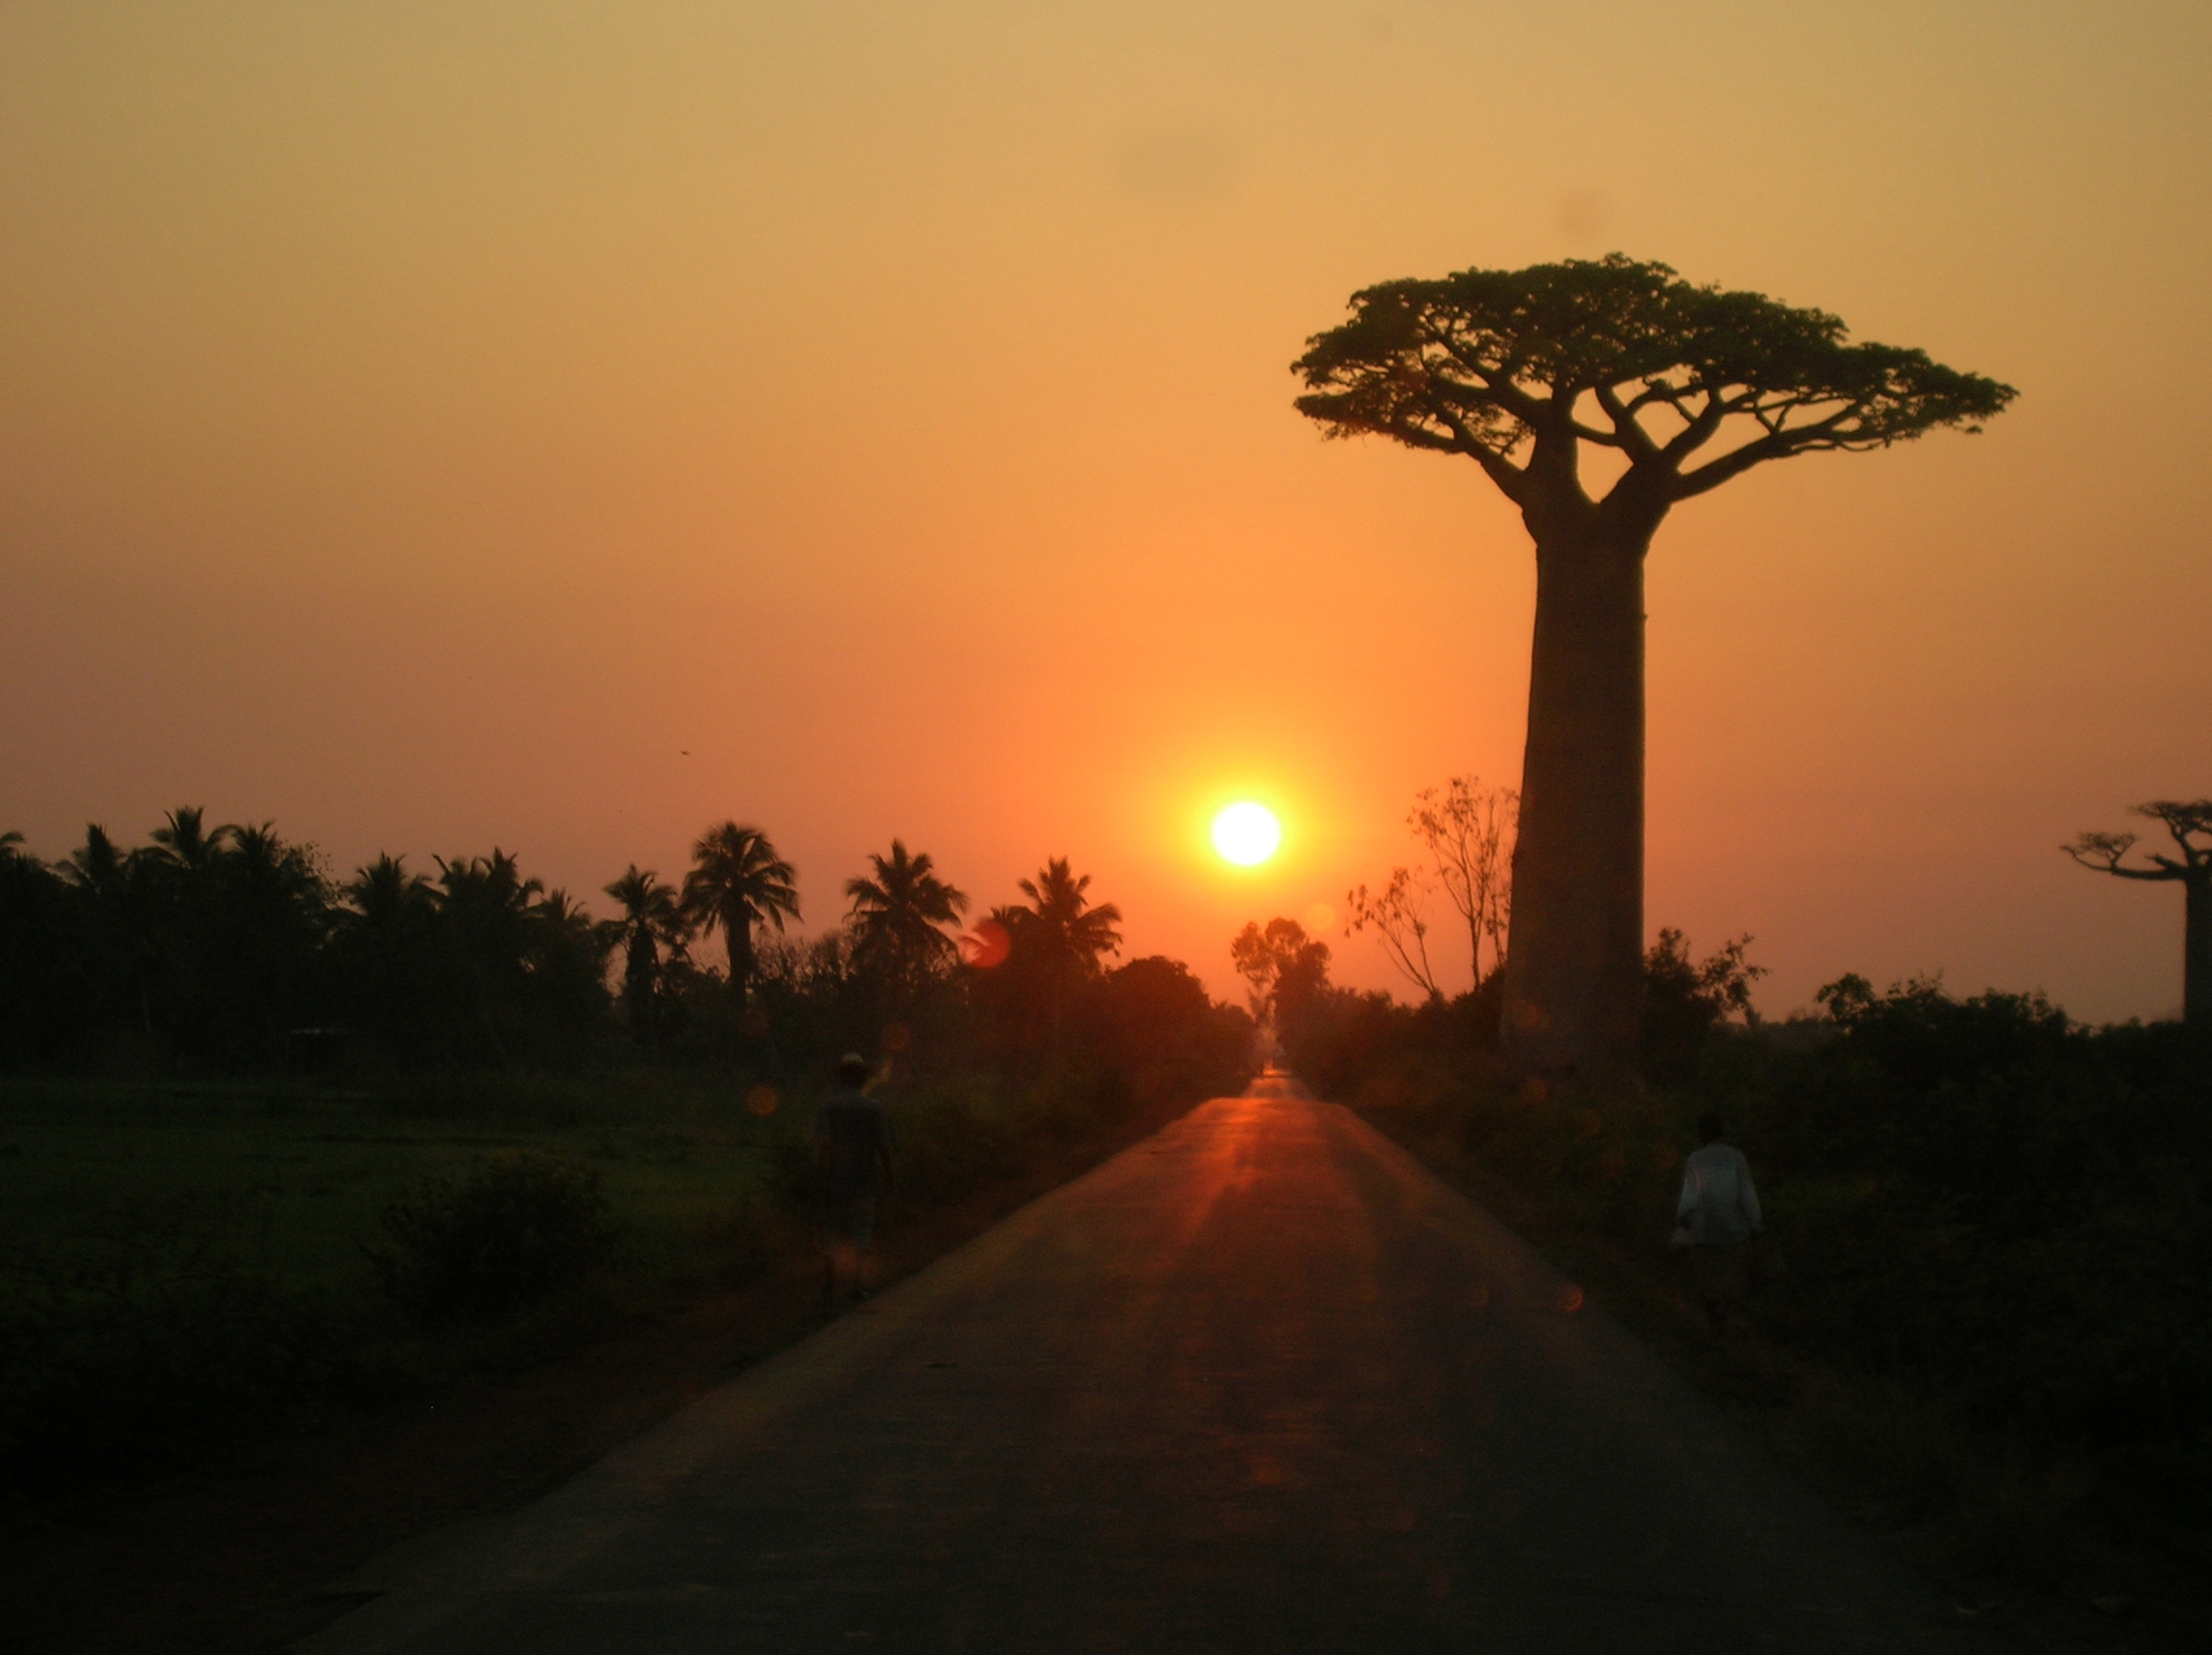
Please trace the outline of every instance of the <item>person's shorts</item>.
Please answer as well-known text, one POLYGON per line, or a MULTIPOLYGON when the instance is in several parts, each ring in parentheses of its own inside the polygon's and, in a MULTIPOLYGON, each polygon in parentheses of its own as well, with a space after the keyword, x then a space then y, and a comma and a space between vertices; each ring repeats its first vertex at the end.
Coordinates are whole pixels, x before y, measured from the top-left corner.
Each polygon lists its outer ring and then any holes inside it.
POLYGON ((858 1248, 866 1248, 871 1244, 877 1212, 878 1199, 874 1194, 832 1196, 825 1203, 825 1225, 827 1237, 831 1243, 848 1242, 858 1248))
POLYGON ((1691 1292, 1703 1303, 1728 1303, 1743 1298, 1748 1291, 1749 1242, 1692 1243, 1681 1248, 1684 1275, 1691 1292))

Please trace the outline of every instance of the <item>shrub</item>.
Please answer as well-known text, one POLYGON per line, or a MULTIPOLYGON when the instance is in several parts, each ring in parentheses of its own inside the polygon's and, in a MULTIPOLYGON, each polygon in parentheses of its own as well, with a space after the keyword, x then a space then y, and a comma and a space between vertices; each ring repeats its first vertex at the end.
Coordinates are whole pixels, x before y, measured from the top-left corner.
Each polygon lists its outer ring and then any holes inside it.
POLYGON ((37 1494, 91 1480, 163 1471, 284 1417, 303 1400, 334 1384, 346 1365, 335 1327, 319 1300, 229 1259, 192 1256, 164 1234, 127 1236, 111 1257, 66 1258, 17 1251, 0 1267, 0 1485, 37 1494))
POLYGON ((744 1204, 721 1207, 697 1226, 688 1238, 688 1251, 706 1283, 722 1288, 742 1287, 768 1274, 775 1260, 776 1240, 755 1205, 744 1204))
POLYGON ((428 1178, 414 1196, 393 1203, 380 1217, 387 1245, 368 1249, 370 1262, 387 1290, 405 1310, 427 1321, 502 1316, 611 1262, 615 1237, 610 1206, 597 1174, 571 1161, 523 1153, 485 1160, 463 1178, 428 1178))
MULTIPOLYGON (((1010 1118, 1019 1102, 1003 1098, 992 1084, 971 1081, 964 1084, 943 1083, 893 1107, 893 1189, 906 1205, 948 1205, 965 1199, 987 1182, 1017 1174, 1025 1157, 1027 1136, 1010 1118)), ((1037 1115, 1029 1116, 1029 1124, 1038 1124, 1037 1115)))

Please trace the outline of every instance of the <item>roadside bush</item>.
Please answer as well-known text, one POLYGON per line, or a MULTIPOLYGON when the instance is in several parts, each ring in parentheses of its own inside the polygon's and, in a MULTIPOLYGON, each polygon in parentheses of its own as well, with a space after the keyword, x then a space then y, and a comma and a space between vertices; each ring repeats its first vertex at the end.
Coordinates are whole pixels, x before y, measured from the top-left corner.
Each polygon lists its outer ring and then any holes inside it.
POLYGON ((391 1204, 380 1217, 386 1244, 368 1248, 368 1259, 387 1291, 401 1307, 426 1322, 505 1315, 612 1262, 615 1238, 611 1209, 597 1174, 571 1161, 522 1153, 486 1160, 463 1178, 429 1178, 415 1195, 391 1204))
POLYGON ((321 1301, 230 1260, 180 1256, 172 1237, 152 1236, 104 1256, 63 1259, 19 1251, 0 1264, 0 1483, 26 1494, 44 1494, 108 1477, 148 1475, 169 1469, 284 1417, 303 1400, 333 1385, 346 1366, 342 1340, 321 1301))
POLYGON ((1672 933, 1651 955, 1654 1074, 1676 1082, 1630 1098, 1594 1099, 1561 1089, 1506 1086, 1477 1047, 1411 1013, 1374 1020, 1370 1038, 1336 1040, 1333 1096, 1358 1105, 1410 1143, 1445 1144, 1533 1201, 1547 1224, 1604 1236, 1610 1246, 1663 1271, 1668 1218, 1695 1117, 1717 1108, 1754 1166, 1770 1222, 1787 1246, 1791 1273, 1749 1311, 1769 1336, 1863 1385, 1894 1388, 1974 1433, 1994 1433, 2015 1446, 2031 1479, 2068 1465, 2086 1467, 2143 1509, 2205 1517, 2212 1455, 2212 1045, 2180 1025, 2084 1029, 2038 994, 1954 997, 1928 980, 1879 990, 1849 976, 1821 991, 1827 1016, 1771 1028, 1735 1026, 1721 1015, 1747 970, 1734 944, 1698 968, 1672 933))
POLYGON ((700 1279, 717 1288, 736 1288, 747 1285, 766 1275, 774 1263, 776 1240, 758 1208, 749 1203, 725 1206, 698 1225, 688 1238, 688 1252, 696 1261, 700 1279))
POLYGON ((904 1205, 918 1206, 953 1205, 989 1181, 1017 1174, 1031 1149, 1029 1122, 1018 1119, 1019 1102, 1004 1095, 1003 1086, 986 1077, 971 1077, 926 1087, 892 1102, 894 1192, 904 1205))

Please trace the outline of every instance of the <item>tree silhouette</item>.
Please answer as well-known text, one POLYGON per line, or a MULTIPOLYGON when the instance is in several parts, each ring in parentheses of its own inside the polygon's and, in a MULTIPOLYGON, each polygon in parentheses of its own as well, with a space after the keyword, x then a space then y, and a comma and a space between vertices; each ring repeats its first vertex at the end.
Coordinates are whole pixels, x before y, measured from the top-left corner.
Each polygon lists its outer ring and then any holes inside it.
POLYGON ((1432 1002, 1444 999, 1426 949, 1427 922, 1423 906, 1428 885, 1426 876, 1405 866, 1397 866, 1380 891, 1373 891, 1363 883, 1347 892, 1347 937, 1373 928, 1392 965, 1432 1002))
POLYGON ((662 950, 680 957, 688 934, 676 888, 660 881, 654 871, 641 870, 632 862, 620 877, 603 887, 606 894, 622 904, 622 916, 606 922, 604 935, 611 945, 622 949, 625 961, 623 1001, 634 1037, 645 1046, 656 1043, 662 950))
POLYGON ((510 1047, 502 1031, 499 1010, 518 1000, 534 942, 532 916, 535 901, 542 892, 541 881, 522 878, 516 858, 494 846, 489 857, 439 859, 439 927, 456 957, 469 1009, 493 1057, 503 1065, 510 1061, 510 1047))
POLYGON ((1441 884, 1469 929, 1474 987, 1481 987, 1483 944, 1489 942, 1495 968, 1502 962, 1511 907, 1510 858, 1519 800, 1511 789, 1484 787, 1477 776, 1454 776, 1443 789, 1428 788, 1419 793, 1408 817, 1409 828, 1428 849, 1441 884))
POLYGON ((1271 1016, 1278 1031, 1291 1027, 1327 986, 1328 944, 1310 938, 1299 922, 1279 915, 1263 926, 1250 921, 1230 944, 1236 967, 1251 985, 1254 1016, 1271 1016))
POLYGON ((340 895, 348 906, 340 926, 379 938, 380 944, 395 956, 402 952, 405 930, 435 912, 431 884, 422 876, 407 872, 404 857, 387 854, 356 871, 355 878, 341 887, 340 895))
POLYGON ((2183 885, 2185 907, 2183 1016, 2186 1024, 2200 1028, 2212 1026, 2212 798, 2190 801, 2157 800, 2134 807, 2135 814, 2163 824, 2178 848, 2179 857, 2147 851, 2148 866, 2123 860, 2139 840, 2136 833, 2086 832, 2061 850, 2084 866, 2124 879, 2151 882, 2177 882, 2183 885))
POLYGON ((1644 563, 1650 540, 1671 508, 1762 464, 1812 450, 1878 449, 1943 425, 1975 429, 2013 399, 2012 388, 1937 364, 1920 351, 1847 340, 1844 323, 1827 313, 1682 280, 1667 265, 1608 258, 1385 282, 1353 295, 1351 320, 1312 338, 1295 367, 1309 389, 1295 406, 1335 438, 1371 433, 1472 460, 1518 509, 1536 548, 1537 589, 1528 730, 1505 977, 1503 1043, 1518 1068, 1612 1087, 1631 1085, 1638 1066, 1643 972, 1644 563), (1615 479, 1593 498, 1582 475, 1585 449, 1599 451, 1615 479))
POLYGON ((70 856, 63 876, 84 892, 91 905, 94 952, 122 979, 111 987, 130 1002, 143 1034, 150 1040, 154 1037, 153 982, 158 970, 160 944, 155 895, 144 874, 144 855, 123 852, 101 825, 87 825, 85 844, 70 856))
POLYGON ((1018 886, 1031 902, 993 911, 993 917, 1008 929, 1015 968, 1040 972, 1050 993, 1050 1025, 1056 1044, 1062 1029, 1067 992, 1071 983, 1099 974, 1101 957, 1119 950, 1121 912, 1114 903, 1091 905, 1086 894, 1091 877, 1072 875, 1069 857, 1050 857, 1035 879, 1021 879, 1018 886))
POLYGON ((684 914, 705 933, 720 928, 728 952, 732 992, 742 1006, 754 973, 754 926, 766 921, 781 932, 786 918, 800 917, 795 868, 781 858, 761 829, 730 821, 709 829, 693 846, 694 866, 684 879, 681 903, 684 914))
POLYGON ((407 871, 404 858, 386 854, 360 869, 340 889, 333 941, 335 967, 347 1000, 371 1033, 395 1053, 419 1057, 430 1039, 438 1006, 442 962, 437 955, 439 914, 434 888, 425 877, 407 871))
POLYGON ((79 1052, 96 1009, 87 979, 96 956, 87 946, 89 907, 83 895, 60 874, 24 851, 20 832, 0 832, 0 1071, 27 1058, 51 1059, 79 1052))
POLYGON ((571 1056, 583 1050, 596 1012, 604 1005, 604 977, 608 947, 605 933, 584 905, 560 886, 546 891, 530 913, 529 948, 524 961, 529 1001, 532 1010, 571 1056))
POLYGON ((218 979, 203 986, 219 1002, 229 1002, 228 1033, 234 1059, 241 1049, 258 1045, 266 1055, 277 1050, 291 1012, 302 1003, 301 988, 314 976, 318 955, 331 928, 330 890, 310 847, 284 842, 272 823, 233 828, 215 866, 219 889, 212 968, 218 979))
POLYGON ((180 807, 169 812, 164 825, 154 829, 149 837, 156 848, 155 861, 193 875, 203 873, 213 866, 226 842, 239 830, 228 824, 206 828, 203 807, 180 807))
POLYGON ((910 857, 902 841, 893 838, 890 857, 870 854, 875 878, 856 876, 846 881, 855 965, 889 986, 896 997, 904 1001, 959 962, 957 943, 939 927, 957 924, 970 904, 966 894, 935 876, 932 858, 926 852, 910 857))

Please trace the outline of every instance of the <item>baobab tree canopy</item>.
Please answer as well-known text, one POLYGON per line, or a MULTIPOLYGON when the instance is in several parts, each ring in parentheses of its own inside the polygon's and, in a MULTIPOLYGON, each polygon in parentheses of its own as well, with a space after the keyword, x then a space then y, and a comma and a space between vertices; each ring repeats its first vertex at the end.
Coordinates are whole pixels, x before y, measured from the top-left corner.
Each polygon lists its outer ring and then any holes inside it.
POLYGON ((2185 891, 2183 1019, 2194 1026, 2212 1027, 2212 798, 2190 800, 2155 800, 2134 807, 2135 814, 2163 824, 2173 840, 2178 857, 2146 850, 2147 862, 2130 863, 2125 859, 2140 841, 2135 832, 2085 832, 2061 850, 2084 866, 2130 881, 2181 882, 2185 891))
POLYGON ((1506 271, 1471 269, 1438 279, 1386 281, 1353 295, 1351 321, 1314 337, 1295 367, 1311 389, 1295 405, 1334 437, 1380 433, 1411 446, 1474 457, 1507 497, 1527 508, 1538 497, 1531 472, 1557 462, 1545 450, 1586 442, 1617 452, 1631 465, 1629 493, 1646 509, 1704 492, 1761 462, 1811 450, 1880 448, 1943 425, 1976 429, 2016 395, 2011 386, 1938 364, 1920 350, 1848 341, 1845 323, 1830 313, 1683 280, 1669 266, 1615 255, 1506 271), (1707 453, 1732 429, 1744 440, 1707 453), (1518 465, 1513 456, 1533 443, 1535 453, 1518 465))
POLYGON ((1313 338, 1294 367, 1309 388, 1295 405, 1333 438, 1380 433, 1411 447, 1470 456, 1517 508, 1535 543, 1538 575, 1528 733, 1501 1014, 1505 1051, 1526 1072, 1612 1089, 1634 1079, 1642 1037, 1644 769, 1644 561, 1652 537, 1672 507, 1764 462, 1813 450, 1877 449, 1942 425, 1973 429, 2012 400, 2011 387, 1936 363, 1922 351, 1850 341, 1835 315, 1683 280, 1669 267, 1615 254, 1605 258, 1382 283, 1353 295, 1351 320, 1313 338), (1613 482, 1594 500, 1581 478, 1584 446, 1611 454, 1613 482))

